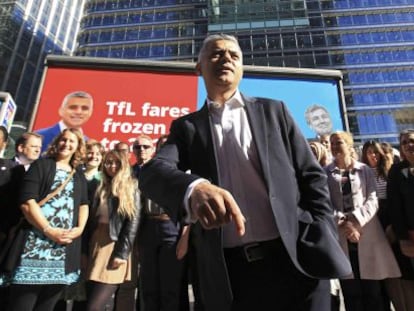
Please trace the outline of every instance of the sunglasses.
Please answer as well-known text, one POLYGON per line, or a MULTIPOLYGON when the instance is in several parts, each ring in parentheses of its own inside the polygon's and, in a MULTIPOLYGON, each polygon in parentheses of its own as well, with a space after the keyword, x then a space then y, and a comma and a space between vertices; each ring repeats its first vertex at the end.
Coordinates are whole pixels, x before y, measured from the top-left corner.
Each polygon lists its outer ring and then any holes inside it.
POLYGON ((152 147, 149 145, 135 145, 134 144, 133 149, 137 150, 141 150, 142 149, 146 150, 152 147))

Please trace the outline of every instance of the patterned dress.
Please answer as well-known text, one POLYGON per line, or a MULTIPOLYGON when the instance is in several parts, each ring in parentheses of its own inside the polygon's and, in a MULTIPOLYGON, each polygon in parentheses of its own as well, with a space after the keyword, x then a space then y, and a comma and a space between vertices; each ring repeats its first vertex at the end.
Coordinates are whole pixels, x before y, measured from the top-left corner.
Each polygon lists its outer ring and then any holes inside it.
MULTIPOLYGON (((29 233, 21 258, 21 263, 16 269, 12 276, 11 284, 64 284, 68 285, 76 282, 79 277, 79 272, 65 274, 66 246, 58 244, 47 238, 43 233, 33 227, 29 233)), ((74 205, 73 195, 74 187, 73 177, 61 192, 45 203, 41 208, 43 214, 49 222, 52 227, 68 229, 72 228, 74 205)), ((52 188, 54 189, 64 182, 70 173, 64 170, 57 169, 52 188)))

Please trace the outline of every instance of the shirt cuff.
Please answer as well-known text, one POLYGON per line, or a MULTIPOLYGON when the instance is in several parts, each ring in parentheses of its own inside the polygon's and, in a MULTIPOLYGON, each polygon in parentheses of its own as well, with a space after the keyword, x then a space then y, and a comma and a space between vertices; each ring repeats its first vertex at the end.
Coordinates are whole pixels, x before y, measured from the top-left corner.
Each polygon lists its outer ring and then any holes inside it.
POLYGON ((189 201, 192 193, 196 185, 200 184, 198 183, 206 182, 210 183, 211 182, 206 179, 202 178, 199 178, 190 183, 185 193, 183 205, 186 213, 185 214, 184 222, 189 224, 190 223, 196 223, 198 219, 197 218, 195 214, 194 216, 190 208, 189 201))

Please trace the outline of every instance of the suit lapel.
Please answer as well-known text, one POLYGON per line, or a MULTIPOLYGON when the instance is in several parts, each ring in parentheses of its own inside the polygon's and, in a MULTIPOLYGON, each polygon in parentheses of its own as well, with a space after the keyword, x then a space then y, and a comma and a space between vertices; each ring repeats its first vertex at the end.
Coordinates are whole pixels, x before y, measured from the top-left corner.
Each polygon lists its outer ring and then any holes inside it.
POLYGON ((242 95, 245 104, 247 116, 249 121, 249 124, 256 147, 262 170, 262 173, 266 183, 268 185, 269 176, 267 174, 268 170, 266 168, 269 163, 268 144, 268 126, 264 113, 263 106, 258 104, 254 104, 255 99, 250 97, 246 97, 242 95))
POLYGON ((211 178, 213 183, 218 184, 218 176, 216 163, 215 158, 214 148, 212 139, 209 118, 209 113, 208 108, 206 103, 199 112, 194 115, 194 125, 196 129, 197 134, 196 134, 194 139, 200 139, 200 144, 203 148, 200 153, 203 157, 207 157, 206 162, 208 162, 211 178))

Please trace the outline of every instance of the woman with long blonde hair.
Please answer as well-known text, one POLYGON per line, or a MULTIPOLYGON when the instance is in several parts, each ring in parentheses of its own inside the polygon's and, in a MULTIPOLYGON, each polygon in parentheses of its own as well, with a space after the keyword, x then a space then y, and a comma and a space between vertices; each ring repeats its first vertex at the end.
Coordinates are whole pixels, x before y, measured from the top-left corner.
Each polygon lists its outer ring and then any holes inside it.
POLYGON ((131 254, 137 230, 140 205, 137 180, 132 176, 130 166, 125 155, 115 150, 111 150, 104 156, 101 182, 97 189, 91 211, 91 216, 88 225, 88 231, 90 235, 89 246, 89 260, 86 277, 89 281, 88 292, 88 303, 87 310, 103 310, 105 305, 118 288, 121 283, 131 279, 131 254))

